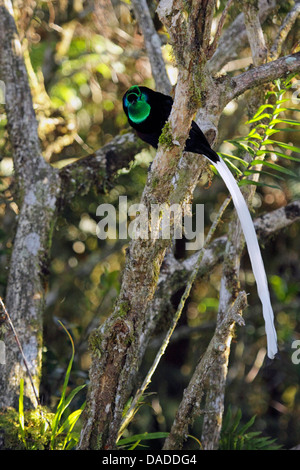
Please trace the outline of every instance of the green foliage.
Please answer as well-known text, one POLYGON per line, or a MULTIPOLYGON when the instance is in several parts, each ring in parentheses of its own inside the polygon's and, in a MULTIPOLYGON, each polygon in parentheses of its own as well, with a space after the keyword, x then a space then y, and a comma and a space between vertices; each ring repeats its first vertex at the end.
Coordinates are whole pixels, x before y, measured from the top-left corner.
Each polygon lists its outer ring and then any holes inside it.
POLYGON ((85 384, 75 388, 66 397, 66 393, 75 352, 72 337, 61 322, 60 323, 69 338, 72 346, 72 353, 66 373, 62 389, 61 397, 54 414, 45 407, 38 406, 37 409, 24 411, 23 398, 24 383, 22 379, 20 383, 19 407, 18 414, 15 410, 10 409, 0 415, 0 424, 5 430, 5 447, 13 449, 40 450, 69 450, 75 447, 79 439, 79 433, 74 428, 83 410, 85 403, 78 409, 67 415, 67 417, 63 417, 64 413, 68 410, 71 403, 76 394, 85 387, 85 384))
POLYGON ((297 177, 294 171, 287 167, 274 162, 274 160, 283 159, 298 162, 300 162, 300 158, 293 156, 293 153, 300 153, 300 148, 271 138, 275 133, 293 131, 295 126, 300 126, 299 121, 291 119, 285 119, 279 115, 288 111, 299 112, 299 109, 282 106, 288 102, 290 98, 285 98, 285 94, 291 89, 293 76, 289 76, 285 81, 276 80, 274 90, 267 92, 265 104, 261 105, 253 117, 244 124, 250 125, 250 132, 245 136, 226 141, 234 146, 238 152, 247 153, 251 155, 251 161, 248 163, 237 155, 232 155, 220 152, 221 156, 238 177, 240 186, 249 184, 259 186, 267 186, 278 189, 278 185, 268 184, 263 178, 263 181, 254 181, 246 177, 256 174, 282 180, 286 177, 297 177), (263 165, 261 170, 254 168, 258 165, 263 165), (238 163, 240 167, 236 166, 232 160, 238 163), (279 125, 288 125, 288 127, 283 128, 279 125))
POLYGON ((40 407, 34 410, 28 410, 24 411, 23 418, 21 413, 11 407, 0 413, 0 428, 4 430, 4 448, 8 450, 45 450, 49 449, 49 445, 51 434, 51 424, 54 417, 54 413, 52 413, 45 407, 40 407))
POLYGON ((163 439, 167 437, 169 433, 167 432, 156 432, 150 433, 146 432, 141 434, 136 434, 127 438, 124 438, 118 441, 117 445, 120 447, 125 448, 128 450, 132 450, 139 446, 141 441, 144 441, 156 439, 163 439))
POLYGON ((58 441, 58 437, 64 432, 66 432, 61 449, 70 449, 75 446, 79 439, 79 435, 73 431, 73 429, 83 409, 84 405, 79 409, 70 414, 62 424, 61 421, 63 414, 70 404, 76 394, 85 387, 85 384, 77 387, 66 397, 66 392, 75 352, 74 345, 71 335, 60 321, 61 326, 63 327, 69 338, 72 346, 72 354, 66 373, 62 391, 61 398, 58 404, 55 415, 53 420, 50 444, 50 450, 53 450, 62 445, 58 441))
POLYGON ((254 416, 245 424, 241 424, 242 415, 242 411, 239 409, 234 417, 232 414, 231 406, 229 407, 223 421, 223 424, 219 446, 219 450, 278 450, 283 446, 276 444, 276 439, 272 439, 269 437, 262 436, 260 431, 255 431, 249 432, 249 428, 253 426, 256 417, 254 416))

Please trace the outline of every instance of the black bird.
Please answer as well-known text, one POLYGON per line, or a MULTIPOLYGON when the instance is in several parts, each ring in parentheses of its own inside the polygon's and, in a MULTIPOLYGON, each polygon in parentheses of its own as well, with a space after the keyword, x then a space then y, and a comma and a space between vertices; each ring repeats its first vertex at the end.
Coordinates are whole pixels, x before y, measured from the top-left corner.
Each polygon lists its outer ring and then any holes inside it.
MULTIPOLYGON (((185 150, 191 152, 198 154, 202 154, 209 159, 218 171, 230 193, 241 223, 244 234, 253 271, 257 284, 258 294, 261 299, 266 330, 269 358, 273 359, 277 353, 277 337, 274 322, 274 315, 270 300, 268 285, 263 262, 252 219, 248 207, 235 179, 225 163, 219 155, 211 148, 209 143, 201 130, 193 120, 191 126, 188 138, 185 145, 185 150)), ((159 138, 162 132, 164 126, 169 117, 173 103, 173 99, 171 97, 155 91, 143 86, 132 86, 125 94, 123 98, 123 108, 130 125, 136 130, 137 134, 141 139, 155 148, 158 147, 159 138)))
MULTIPOLYGON (((170 114, 173 103, 173 99, 169 96, 142 86, 132 86, 125 94, 123 98, 123 107, 124 111, 127 116, 130 125, 137 131, 137 135, 143 140, 155 148, 157 148, 160 135, 165 124, 170 114)), ((219 157, 214 150, 212 150, 205 136, 196 123, 192 121, 189 137, 186 142, 185 150, 191 152, 205 155, 213 162, 219 161, 219 157)))

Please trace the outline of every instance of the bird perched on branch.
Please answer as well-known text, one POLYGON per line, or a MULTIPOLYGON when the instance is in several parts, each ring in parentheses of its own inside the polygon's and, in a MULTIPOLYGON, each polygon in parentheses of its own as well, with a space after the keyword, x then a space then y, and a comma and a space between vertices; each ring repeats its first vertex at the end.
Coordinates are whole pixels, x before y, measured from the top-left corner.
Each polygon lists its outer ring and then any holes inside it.
MULTIPOLYGON (((263 313, 266 331, 268 358, 273 359, 278 351, 277 344, 277 337, 274 322, 274 315, 270 300, 268 285, 263 262, 254 226, 248 207, 235 179, 225 163, 219 155, 211 148, 209 143, 201 130, 193 120, 192 122, 188 138, 186 142, 184 150, 190 152, 203 155, 210 160, 217 170, 222 178, 230 193, 242 227, 246 242, 251 263, 257 286, 258 294, 262 303, 263 313)), ((144 141, 155 148, 158 148, 159 138, 165 124, 169 117, 173 104, 173 100, 171 97, 155 91, 143 86, 133 86, 123 95, 123 108, 129 123, 136 131, 138 136, 144 141)))

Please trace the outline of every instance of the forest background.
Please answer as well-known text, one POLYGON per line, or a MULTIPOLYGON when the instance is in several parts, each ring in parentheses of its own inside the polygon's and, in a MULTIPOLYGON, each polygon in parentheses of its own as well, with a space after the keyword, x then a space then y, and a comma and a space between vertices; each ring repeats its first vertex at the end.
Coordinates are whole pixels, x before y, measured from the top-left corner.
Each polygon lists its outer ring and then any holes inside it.
MULTIPOLYGON (((128 196, 128 204, 140 202, 155 152, 133 136, 122 108, 122 96, 131 85, 136 84, 157 88, 160 80, 144 40, 143 20, 138 21, 138 2, 106 0, 92 2, 59 0, 55 2, 27 0, 13 3, 23 59, 26 66, 38 128, 39 140, 45 161, 59 171, 66 190, 56 201, 57 216, 53 226, 51 247, 39 261, 40 278, 45 292, 45 306, 42 317, 42 371, 39 389, 41 403, 53 410, 57 406, 71 354, 70 342, 58 320, 68 329, 74 341, 75 353, 67 392, 88 383, 91 358, 88 342, 91 332, 109 318, 119 295, 128 244, 126 240, 99 240, 96 233, 98 205, 105 203, 113 204, 118 210, 119 196, 128 196), (101 168, 101 147, 110 157, 105 169, 101 168), (93 154, 98 151, 98 161, 93 154)), ((299 285, 300 281, 299 238, 300 164, 299 160, 300 137, 297 124, 286 124, 299 121, 300 76, 286 71, 279 81, 269 81, 263 90, 263 95, 282 89, 287 100, 275 138, 285 146, 279 149, 289 157, 278 161, 279 150, 274 149, 272 163, 280 163, 282 170, 265 166, 266 171, 252 198, 252 216, 256 218, 288 206, 290 210, 278 216, 278 227, 268 227, 267 222, 261 229, 261 245, 270 287, 280 347, 280 359, 268 368, 263 367, 266 351, 264 327, 260 304, 247 254, 242 257, 239 279, 248 296, 248 305, 243 314, 245 325, 235 327, 226 382, 224 411, 241 412, 241 422, 246 423, 256 415, 253 429, 273 438, 286 449, 300 443, 299 417, 300 397, 299 387, 300 367, 297 358, 292 360, 294 341, 299 340, 299 285)), ((203 355, 213 334, 218 310, 224 245, 224 238, 222 244, 210 245, 215 261, 200 271, 191 291, 172 339, 143 397, 143 403, 122 438, 138 434, 170 431, 176 412, 198 362, 203 355)), ((29 343, 30 332, 23 317, 14 319, 13 300, 21 296, 17 283, 12 283, 7 293, 17 227, 25 188, 35 170, 36 162, 23 173, 22 164, 14 165, 11 123, 7 121, 5 104, 2 96, 0 127, 1 177, 0 292, 18 332, 21 343, 29 343)), ((261 1, 257 15, 264 11, 261 21, 267 46, 275 58, 299 52, 299 2, 285 1, 267 2, 261 1), (281 27, 294 13, 293 20, 288 23, 285 36, 281 27), (277 39, 281 49, 272 48, 277 39), (280 43, 279 31, 285 37, 280 43)), ((138 384, 142 381, 150 367, 184 289, 183 274, 191 271, 191 253, 184 251, 184 244, 177 243, 173 261, 172 280, 162 308, 162 319, 149 341, 138 376, 138 384)), ((251 128, 249 121, 257 111, 248 95, 242 94, 228 103, 220 117, 214 150, 242 158, 246 147, 235 139, 248 135, 251 128)), ((205 204, 206 234, 228 195, 223 182, 206 166, 195 188, 193 204, 205 204)), ((223 45, 224 64, 216 54, 210 61, 215 73, 233 77, 253 67, 253 54, 246 36, 238 47, 231 36, 232 51, 222 35, 218 44, 223 45)), ((165 66, 160 78, 170 92, 178 77, 178 66, 167 32, 155 11, 159 2, 148 1, 149 12, 161 43, 161 53, 165 66)), ((223 27, 225 33, 242 14, 237 5, 218 0, 211 22, 215 36, 224 7, 228 6, 223 27)), ((229 203, 215 234, 215 240, 223 240, 232 215, 233 206, 229 203)), ((188 442, 191 449, 200 445, 203 416, 200 412, 190 433, 197 439, 188 442)), ((79 409, 86 399, 86 387, 73 398, 69 412, 79 409)), ((163 439, 151 440, 151 448, 161 448, 163 439)), ((36 212, 46 227, 50 219, 36 212)), ((230 160, 232 170, 239 166, 238 160, 230 160)), ((18 392, 9 406, 17 407, 18 392)), ((16 281, 18 277, 20 264, 14 267, 16 281)), ((9 2, 1 2, 1 8, 6 8, 9 2)), ((7 84, 1 75, 4 90, 7 84)), ((19 382, 12 388, 19 391, 19 382)), ((15 119, 23 120, 16 112, 15 119)))

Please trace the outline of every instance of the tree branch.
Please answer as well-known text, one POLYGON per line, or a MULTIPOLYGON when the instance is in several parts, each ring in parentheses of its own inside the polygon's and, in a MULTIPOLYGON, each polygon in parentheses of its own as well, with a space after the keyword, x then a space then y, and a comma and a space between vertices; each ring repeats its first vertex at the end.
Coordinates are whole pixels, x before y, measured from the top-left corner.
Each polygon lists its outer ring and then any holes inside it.
POLYGON ((161 42, 159 36, 156 31, 151 17, 147 2, 146 0, 132 0, 133 8, 144 37, 145 45, 151 65, 152 73, 156 86, 156 90, 169 95, 171 92, 171 84, 168 77, 161 51, 161 42))
POLYGON ((85 195, 94 185, 100 192, 104 188, 106 184, 112 180, 120 169, 127 167, 134 158, 136 154, 140 152, 146 145, 132 132, 117 136, 104 146, 93 154, 82 158, 73 163, 62 168, 59 173, 61 180, 62 193, 61 196, 61 204, 72 200, 75 195, 85 195))
MULTIPOLYGON (((244 48, 248 38, 245 26, 243 13, 240 13, 233 22, 223 34, 216 51, 208 63, 209 71, 213 74, 219 73, 223 66, 232 60, 237 58, 239 52, 244 48)), ((274 0, 259 0, 259 9, 258 13, 261 24, 263 24, 270 15, 275 9, 278 3, 274 0)))
POLYGON ((212 56, 215 52, 217 48, 222 31, 226 18, 228 11, 231 6, 233 2, 233 0, 228 0, 223 11, 222 12, 221 17, 218 23, 217 29, 212 43, 209 47, 208 54, 208 58, 211 58, 212 56))
POLYGON ((258 14, 259 9, 258 4, 258 0, 250 0, 242 2, 241 7, 243 11, 245 24, 249 43, 250 45, 254 67, 260 65, 266 61, 268 52, 265 41, 264 35, 262 29, 260 20, 258 14))
POLYGON ((298 0, 292 9, 286 16, 280 28, 272 46, 270 52, 270 58, 273 60, 279 57, 281 53, 282 46, 293 26, 297 19, 300 13, 300 3, 298 0))
POLYGON ((245 292, 240 292, 236 300, 230 309, 226 312, 222 321, 216 329, 207 349, 197 367, 185 391, 170 432, 164 444, 163 450, 178 450, 182 448, 184 442, 187 437, 189 427, 197 416, 201 413, 201 404, 207 375, 211 369, 220 354, 224 353, 225 346, 232 334, 233 328, 236 322, 240 325, 244 325, 244 321, 241 316, 243 311, 247 305, 247 297, 245 292))
POLYGON ((227 89, 228 93, 224 94, 226 104, 249 89, 264 84, 262 83, 270 82, 278 78, 284 77, 292 73, 300 71, 300 52, 297 53, 292 54, 267 63, 251 69, 235 77, 226 79, 226 85, 230 87, 230 90, 227 89))

